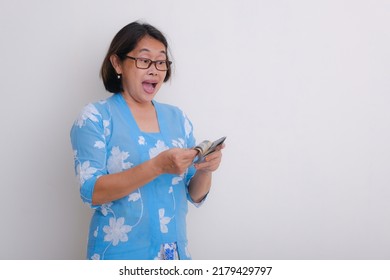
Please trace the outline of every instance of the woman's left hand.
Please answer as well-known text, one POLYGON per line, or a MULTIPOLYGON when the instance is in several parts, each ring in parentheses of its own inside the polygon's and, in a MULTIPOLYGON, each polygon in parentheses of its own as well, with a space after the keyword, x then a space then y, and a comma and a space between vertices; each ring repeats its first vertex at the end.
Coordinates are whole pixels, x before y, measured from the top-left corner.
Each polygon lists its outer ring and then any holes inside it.
POLYGON ((222 157, 222 153, 221 151, 225 146, 225 144, 223 144, 216 148, 214 152, 206 156, 204 161, 203 162, 194 164, 195 167, 197 171, 204 172, 213 172, 218 169, 219 166, 221 162, 222 157))

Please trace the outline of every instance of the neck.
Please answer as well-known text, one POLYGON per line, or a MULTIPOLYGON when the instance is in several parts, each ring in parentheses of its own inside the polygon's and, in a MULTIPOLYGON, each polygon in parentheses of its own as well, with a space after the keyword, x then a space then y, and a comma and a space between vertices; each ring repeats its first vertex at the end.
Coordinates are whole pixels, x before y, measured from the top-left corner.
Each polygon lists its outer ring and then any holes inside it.
POLYGON ((147 109, 153 107, 154 107, 152 101, 150 101, 140 102, 131 97, 129 94, 121 93, 128 106, 131 108, 138 109, 147 109))

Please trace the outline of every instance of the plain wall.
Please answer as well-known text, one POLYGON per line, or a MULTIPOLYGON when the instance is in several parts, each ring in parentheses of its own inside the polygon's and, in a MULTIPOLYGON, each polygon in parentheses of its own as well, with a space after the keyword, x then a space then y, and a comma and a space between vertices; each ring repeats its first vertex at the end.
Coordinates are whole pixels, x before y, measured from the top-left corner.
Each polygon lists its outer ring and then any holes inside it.
POLYGON ((0 259, 84 259, 90 211, 81 201, 75 177, 69 135, 70 128, 84 104, 108 97, 99 78, 100 66, 109 44, 116 32, 125 25, 136 20, 144 20, 161 29, 168 37, 174 61, 173 79, 162 88, 156 99, 181 107, 192 120, 198 141, 228 136, 221 167, 214 176, 213 188, 205 204, 199 210, 191 206, 188 218, 190 249, 194 259, 390 259, 390 253, 390 2, 373 0, 341 0, 319 1, 256 0, 138 1, 120 0, 106 1, 78 0, 56 1, 20 0, 0 1, 1 108, 0 113, 2 158, 1 162, 0 245, 0 259))

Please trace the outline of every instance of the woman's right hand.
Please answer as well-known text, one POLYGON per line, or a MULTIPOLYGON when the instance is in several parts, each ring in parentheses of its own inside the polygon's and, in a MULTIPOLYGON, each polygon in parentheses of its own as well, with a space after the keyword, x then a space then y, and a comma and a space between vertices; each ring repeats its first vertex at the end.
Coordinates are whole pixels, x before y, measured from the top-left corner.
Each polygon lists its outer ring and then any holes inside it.
POLYGON ((156 163, 158 167, 161 171, 161 173, 175 174, 179 175, 183 174, 186 170, 193 162, 198 152, 197 150, 191 149, 176 148, 172 148, 160 153, 156 158, 156 163))

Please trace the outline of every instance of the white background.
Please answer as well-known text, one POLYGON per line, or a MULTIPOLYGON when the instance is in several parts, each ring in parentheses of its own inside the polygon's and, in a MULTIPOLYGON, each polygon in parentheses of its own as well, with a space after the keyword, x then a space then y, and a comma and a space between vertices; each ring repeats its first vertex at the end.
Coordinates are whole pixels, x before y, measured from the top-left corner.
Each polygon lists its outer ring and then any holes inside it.
POLYGON ((188 223, 190 249, 194 259, 390 259, 390 202, 390 2, 375 0, 288 1, 284 0, 203 0, 191 1, 69 0, 65 1, 41 0, 0 0, 0 36, 1 102, 0 119, 2 156, 0 176, 0 259, 84 259, 90 211, 81 201, 74 173, 69 134, 70 127, 84 104, 108 97, 99 78, 100 66, 109 44, 116 32, 125 25, 136 20, 144 20, 156 26, 166 34, 170 44, 175 68, 172 80, 162 88, 156 100, 180 106, 193 121, 198 141, 228 136, 222 165, 214 177, 214 186, 206 204, 201 209, 189 208, 188 223))

